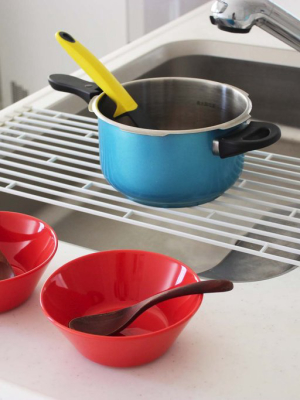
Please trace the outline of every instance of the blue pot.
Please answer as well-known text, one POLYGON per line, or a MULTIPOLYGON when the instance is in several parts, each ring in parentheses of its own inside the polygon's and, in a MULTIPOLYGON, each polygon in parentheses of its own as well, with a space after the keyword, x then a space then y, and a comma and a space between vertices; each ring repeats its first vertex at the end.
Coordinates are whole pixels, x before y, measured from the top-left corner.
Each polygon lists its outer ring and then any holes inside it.
POLYGON ((204 80, 185 78, 158 78, 131 82, 124 85, 132 96, 143 108, 160 128, 159 130, 148 130, 126 125, 131 120, 115 121, 112 116, 116 106, 103 93, 91 102, 91 107, 98 117, 100 154, 101 165, 104 176, 113 187, 135 202, 157 207, 190 207, 208 202, 218 197, 234 184, 242 172, 244 159, 244 152, 267 146, 279 139, 281 130, 273 124, 252 122, 247 124, 252 104, 246 93, 232 86, 204 80))
POLYGON ((138 128, 127 115, 123 115, 119 120, 114 118, 116 106, 95 84, 65 75, 53 75, 48 79, 51 86, 57 90, 73 93, 89 102, 89 109, 97 115, 99 124, 100 159, 103 173, 109 183, 116 189, 135 202, 158 207, 186 207, 206 203, 216 198, 233 185, 241 174, 243 167, 244 153, 251 150, 260 149, 276 142, 280 137, 280 129, 275 125, 264 122, 248 122, 252 105, 247 93, 230 85, 205 80, 189 78, 156 78, 134 81, 123 85, 158 130, 138 128))

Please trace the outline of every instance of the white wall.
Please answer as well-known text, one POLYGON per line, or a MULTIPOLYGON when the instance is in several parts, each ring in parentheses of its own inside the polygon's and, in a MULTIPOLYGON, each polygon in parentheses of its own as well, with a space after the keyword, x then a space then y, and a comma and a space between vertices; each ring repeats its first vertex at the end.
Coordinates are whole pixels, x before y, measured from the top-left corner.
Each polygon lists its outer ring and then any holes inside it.
POLYGON ((145 6, 145 33, 151 32, 153 30, 180 16, 201 5, 207 2, 209 0, 144 0, 145 6))
POLYGON ((209 1, 210 0, 127 0, 128 20, 128 37, 130 42, 141 36, 152 31, 157 28, 173 20, 199 6, 209 1))
POLYGON ((47 85, 47 76, 52 73, 70 73, 79 68, 60 47, 54 38, 54 33, 59 30, 64 30, 70 33, 87 47, 96 55, 100 57, 114 50, 192 9, 200 5, 207 0, 156 0, 0 0, 0 99, 3 107, 12 103, 11 82, 13 81, 31 93, 47 85), (157 18, 158 14, 162 17, 157 18))
POLYGON ((294 15, 298 18, 300 18, 300 1, 298 0, 271 0, 275 3, 286 10, 290 13, 294 15))

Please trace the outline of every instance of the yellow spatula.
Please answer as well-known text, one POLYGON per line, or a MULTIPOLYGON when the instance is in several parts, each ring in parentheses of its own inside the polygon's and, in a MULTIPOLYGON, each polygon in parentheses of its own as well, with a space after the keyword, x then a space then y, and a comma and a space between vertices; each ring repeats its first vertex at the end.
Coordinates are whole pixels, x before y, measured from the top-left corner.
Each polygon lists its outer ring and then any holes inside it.
POLYGON ((70 35, 65 32, 60 31, 55 34, 55 36, 58 42, 73 59, 89 76, 116 104, 116 109, 114 114, 114 118, 122 115, 126 113, 138 127, 149 129, 156 129, 152 122, 126 90, 114 76, 92 53, 70 35))

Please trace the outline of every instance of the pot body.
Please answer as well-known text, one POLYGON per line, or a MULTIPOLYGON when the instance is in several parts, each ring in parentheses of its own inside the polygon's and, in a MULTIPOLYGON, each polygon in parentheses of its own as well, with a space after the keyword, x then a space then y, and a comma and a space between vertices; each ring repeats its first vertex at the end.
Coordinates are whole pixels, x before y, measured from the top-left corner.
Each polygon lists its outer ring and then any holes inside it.
POLYGON ((221 130, 216 130, 207 132, 179 134, 160 136, 141 135, 120 130, 119 128, 99 118, 99 138, 101 163, 103 174, 111 185, 130 199, 143 204, 159 207, 186 207, 206 203, 216 198, 233 185, 242 172, 244 156, 240 155, 223 159, 214 155, 212 151, 213 141, 227 134, 221 130))

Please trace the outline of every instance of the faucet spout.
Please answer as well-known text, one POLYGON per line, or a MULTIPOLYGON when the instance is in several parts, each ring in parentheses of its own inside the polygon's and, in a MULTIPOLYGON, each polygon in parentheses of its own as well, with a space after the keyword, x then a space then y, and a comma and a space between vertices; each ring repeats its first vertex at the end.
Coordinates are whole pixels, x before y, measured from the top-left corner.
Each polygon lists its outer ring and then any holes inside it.
POLYGON ((285 10, 269 0, 218 0, 213 4, 210 18, 212 23, 222 30, 235 33, 249 33, 254 24, 297 50, 300 51, 300 20, 285 10))

